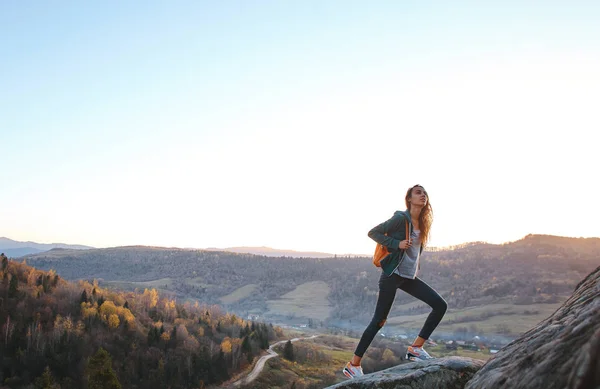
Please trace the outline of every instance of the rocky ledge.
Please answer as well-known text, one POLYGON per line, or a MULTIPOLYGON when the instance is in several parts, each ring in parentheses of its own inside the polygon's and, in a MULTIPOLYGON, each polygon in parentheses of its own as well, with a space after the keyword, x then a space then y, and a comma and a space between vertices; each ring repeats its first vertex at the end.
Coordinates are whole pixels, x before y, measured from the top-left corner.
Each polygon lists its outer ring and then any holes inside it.
POLYGON ((384 370, 369 374, 357 379, 348 380, 328 388, 345 389, 423 389, 439 388, 456 389, 462 389, 478 370, 484 365, 484 361, 462 357, 447 357, 427 361, 406 363, 384 370))

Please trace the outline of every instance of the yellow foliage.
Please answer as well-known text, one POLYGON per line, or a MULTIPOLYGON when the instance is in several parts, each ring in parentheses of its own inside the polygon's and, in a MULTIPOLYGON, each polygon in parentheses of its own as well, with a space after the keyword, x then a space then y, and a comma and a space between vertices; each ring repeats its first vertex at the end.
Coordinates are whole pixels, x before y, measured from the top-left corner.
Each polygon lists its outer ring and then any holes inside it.
POLYGON ((85 331, 85 327, 84 323, 80 320, 79 320, 76 325, 76 330, 75 328, 76 333, 78 336, 82 336, 85 331))
POLYGON ((71 332, 73 329, 73 323, 70 316, 66 316, 68 317, 64 318, 63 323, 62 323, 64 328, 67 332, 71 332))
POLYGON ((176 306, 176 301, 174 300, 169 300, 167 299, 165 303, 165 308, 174 310, 176 306))
POLYGON ((131 328, 131 325, 135 324, 135 317, 128 309, 124 309, 122 316, 125 321, 127 321, 131 328))
POLYGON ((168 332, 165 331, 162 335, 161 333, 161 339, 165 342, 170 340, 170 336, 168 332))
POLYGON ((88 319, 86 318, 91 317, 98 315, 97 314, 96 304, 93 305, 89 303, 83 302, 81 304, 81 312, 84 319, 88 319))
POLYGON ((143 295, 144 299, 148 304, 149 308, 152 308, 156 306, 158 302, 158 292, 153 288, 149 290, 148 289, 144 289, 144 291, 143 295))
POLYGON ((225 353, 231 353, 232 349, 232 345, 231 340, 229 337, 227 337, 222 341, 221 346, 221 350, 225 353))
POLYGON ((204 329, 203 327, 199 327, 197 331, 197 333, 199 337, 203 337, 204 335, 204 329))
POLYGON ((119 318, 116 314, 110 314, 108 321, 109 327, 112 328, 116 328, 118 327, 120 323, 119 318))
POLYGON ((125 301, 125 299, 122 295, 118 293, 113 293, 115 294, 111 294, 111 300, 114 302, 116 306, 120 306, 124 305, 125 301))
POLYGON ((107 315, 107 316, 118 313, 117 312, 117 308, 112 301, 108 300, 107 299, 100 307, 100 313, 103 315, 107 315))

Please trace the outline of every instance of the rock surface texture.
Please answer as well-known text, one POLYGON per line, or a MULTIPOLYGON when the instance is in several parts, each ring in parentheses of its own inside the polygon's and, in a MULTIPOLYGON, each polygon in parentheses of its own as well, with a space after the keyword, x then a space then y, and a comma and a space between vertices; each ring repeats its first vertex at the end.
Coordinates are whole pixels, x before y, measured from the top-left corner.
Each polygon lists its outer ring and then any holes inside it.
POLYGON ((331 389, 361 389, 365 388, 380 389, 462 389, 469 380, 483 365, 485 361, 462 357, 447 357, 428 361, 407 363, 384 370, 369 374, 357 379, 348 380, 329 387, 331 389))
POLYGON ((359 379, 349 380, 330 387, 338 389, 346 388, 417 389, 425 388, 448 389, 600 389, 600 266, 579 283, 572 295, 556 312, 519 338, 506 346, 487 362, 461 357, 450 357, 421 362, 408 363, 364 376, 359 379))
POLYGON ((573 294, 555 313, 519 338, 503 348, 478 371, 465 388, 470 389, 497 389, 502 388, 519 389, 523 388, 532 389, 600 389, 600 266, 585 278, 576 288, 573 294))

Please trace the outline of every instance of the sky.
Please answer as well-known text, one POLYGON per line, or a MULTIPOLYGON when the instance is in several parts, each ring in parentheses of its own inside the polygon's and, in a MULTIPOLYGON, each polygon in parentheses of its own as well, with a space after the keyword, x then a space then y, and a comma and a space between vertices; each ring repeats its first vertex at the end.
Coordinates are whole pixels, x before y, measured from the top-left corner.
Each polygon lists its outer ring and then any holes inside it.
POLYGON ((600 126, 600 1, 229 1, 165 1, 39 2, 9 0, 0 2, 0 235, 16 240, 106 247, 140 245, 193 248, 255 246, 337 253, 372 253, 375 245, 366 232, 404 207, 406 189, 420 183, 428 191, 434 215, 430 246, 444 247, 474 241, 500 243, 518 240, 529 234, 599 237, 598 133, 600 126))

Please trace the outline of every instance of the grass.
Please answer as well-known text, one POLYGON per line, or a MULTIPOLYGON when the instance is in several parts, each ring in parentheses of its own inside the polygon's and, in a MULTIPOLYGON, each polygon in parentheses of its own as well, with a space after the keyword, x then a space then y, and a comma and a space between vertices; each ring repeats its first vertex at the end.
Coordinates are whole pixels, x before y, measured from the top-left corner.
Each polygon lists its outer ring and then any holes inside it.
POLYGON ((241 300, 248 297, 255 291, 258 286, 257 284, 249 284, 237 289, 233 292, 228 295, 221 297, 220 300, 225 304, 231 304, 241 300))
POLYGON ((209 288, 213 286, 211 285, 203 282, 203 278, 201 277, 195 277, 193 278, 185 278, 185 282, 190 285, 197 286, 195 287, 200 287, 209 288))
MULTIPOLYGON (((156 289, 159 291, 172 292, 174 288, 174 284, 175 280, 172 278, 162 278, 157 280, 145 281, 103 281, 102 284, 111 287, 126 290, 133 290, 136 288, 143 290, 144 289, 156 289)), ((199 277, 187 278, 183 281, 193 286, 210 288, 212 285, 201 282, 203 278, 199 277)))
POLYGON ((285 294, 276 300, 267 300, 269 310, 268 314, 275 315, 312 318, 320 320, 324 320, 329 316, 332 309, 327 298, 331 289, 326 283, 321 281, 303 283, 290 292, 285 294))
POLYGON ((441 345, 435 346, 426 345, 425 348, 431 355, 438 358, 452 356, 470 357, 470 358, 483 360, 486 361, 494 355, 489 353, 489 350, 475 351, 471 350, 463 349, 459 346, 457 350, 450 350, 446 349, 445 345, 441 345))
MULTIPOLYGON (((302 383, 305 386, 311 383, 321 387, 328 386, 347 379, 341 371, 343 366, 352 358, 354 348, 354 344, 340 337, 336 337, 336 344, 343 343, 343 348, 341 348, 327 344, 327 339, 332 337, 321 336, 313 339, 296 342, 293 344, 296 346, 303 343, 307 343, 316 345, 320 351, 329 356, 329 360, 316 362, 309 360, 303 363, 293 362, 286 360, 281 356, 283 347, 279 347, 276 351, 281 355, 277 358, 273 358, 266 363, 270 368, 270 373, 272 376, 267 379, 270 385, 263 387, 277 388, 271 385, 285 377, 285 385, 279 387, 284 388, 289 388, 292 382, 302 383), (349 345, 348 349, 344 348, 349 345)), ((254 386, 258 388, 264 386, 254 386)))

